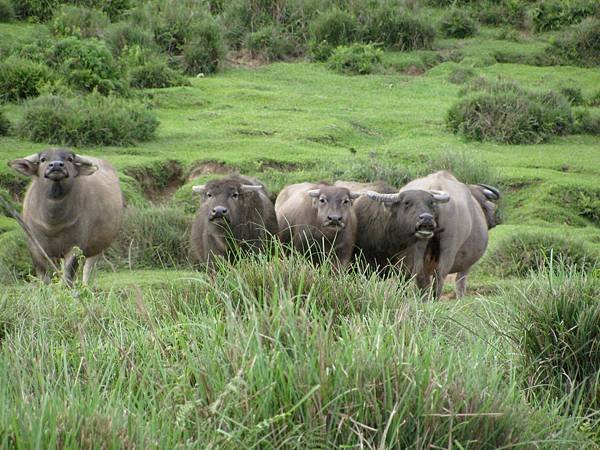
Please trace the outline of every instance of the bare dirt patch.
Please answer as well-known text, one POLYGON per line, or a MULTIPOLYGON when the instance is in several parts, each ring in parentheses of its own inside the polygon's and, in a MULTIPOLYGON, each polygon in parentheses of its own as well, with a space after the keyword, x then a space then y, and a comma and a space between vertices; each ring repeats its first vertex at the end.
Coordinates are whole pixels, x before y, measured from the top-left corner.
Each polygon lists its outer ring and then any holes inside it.
POLYGON ((187 177, 187 182, 205 175, 218 174, 229 174, 237 171, 234 167, 215 161, 207 161, 202 163, 198 164, 192 169, 187 177))

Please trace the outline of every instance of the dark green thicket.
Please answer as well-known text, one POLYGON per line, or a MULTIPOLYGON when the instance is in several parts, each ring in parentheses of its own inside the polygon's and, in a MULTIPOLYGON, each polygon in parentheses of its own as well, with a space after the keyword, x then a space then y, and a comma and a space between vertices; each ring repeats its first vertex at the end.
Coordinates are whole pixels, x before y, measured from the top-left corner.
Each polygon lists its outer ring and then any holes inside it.
POLYGON ((337 72, 350 75, 363 75, 372 73, 380 69, 383 52, 375 47, 371 44, 362 44, 356 43, 349 46, 338 46, 328 60, 328 67, 337 72))
POLYGON ((506 293, 507 299, 515 309, 512 315, 512 326, 508 331, 516 343, 522 359, 521 366, 530 396, 542 401, 547 398, 561 400, 568 414, 584 414, 596 411, 600 408, 600 301, 600 277, 564 266, 559 267, 529 280, 527 287, 506 293))
POLYGON ((18 126, 18 133, 23 137, 38 142, 44 142, 54 144, 63 144, 75 146, 94 145, 130 145, 140 141, 146 141, 153 138, 158 122, 154 114, 148 110, 144 105, 132 103, 113 97, 104 97, 98 94, 91 95, 75 98, 70 98, 54 95, 43 96, 33 100, 26 104, 23 117, 18 126))
POLYGON ((8 135, 11 130, 12 126, 10 121, 6 116, 3 110, 0 110, 0 136, 3 136, 8 135))
POLYGON ((101 39, 104 30, 110 22, 108 16, 102 11, 79 6, 69 5, 61 5, 55 12, 51 24, 51 29, 54 34, 60 36, 76 36, 82 38, 96 37, 101 39))
POLYGON ((155 58, 142 65, 134 66, 129 72, 130 85, 135 88, 163 88, 175 86, 189 85, 187 78, 177 71, 169 67, 166 61, 155 58))
POLYGON ((600 261, 600 255, 583 240, 562 236, 554 232, 540 231, 517 232, 512 236, 503 238, 485 258, 485 265, 498 275, 503 277, 516 276, 525 276, 534 271, 540 271, 553 264, 577 265, 581 270, 588 270, 596 266, 600 261))
POLYGON ((54 77, 52 71, 45 65, 15 56, 11 56, 0 63, 0 102, 15 101, 38 96, 44 86, 50 82, 54 77))
POLYGON ((126 49, 131 49, 137 47, 144 49, 149 49, 155 52, 158 50, 158 45, 155 43, 152 31, 142 26, 132 22, 119 22, 109 25, 104 31, 104 38, 108 47, 112 52, 114 56, 118 57, 126 49))
POLYGON ((468 12, 467 12, 462 9, 452 9, 443 16, 439 25, 442 34, 447 37, 459 38, 463 38, 471 36, 475 34, 477 30, 477 25, 476 21, 472 19, 468 12))
POLYGON ((14 5, 17 16, 23 20, 27 19, 41 22, 48 21, 52 16, 56 10, 60 8, 62 4, 68 4, 101 10, 105 13, 112 19, 117 19, 125 11, 133 6, 133 0, 112 0, 108 1, 102 0, 30 0, 14 0, 14 5))
POLYGON ((526 90, 513 83, 500 81, 491 83, 478 81, 471 84, 469 91, 476 91, 470 95, 456 102, 448 112, 446 122, 453 132, 462 134, 468 139, 514 144, 528 144, 548 141, 552 136, 568 134, 572 130, 573 121, 571 109, 568 101, 560 94, 553 92, 540 93, 526 90))
POLYGON ((212 18, 208 18, 197 24, 193 31, 193 35, 188 39, 183 47, 183 59, 182 66, 184 71, 189 75, 208 74, 216 72, 224 57, 225 53, 225 47, 222 38, 220 28, 212 18))
POLYGON ((282 29, 274 25, 268 25, 247 35, 245 46, 249 50, 253 57, 260 57, 267 61, 275 61, 284 59, 290 56, 294 56, 296 50, 294 45, 285 34, 282 29))
POLYGON ((564 26, 574 24, 581 21, 586 17, 591 16, 600 12, 600 3, 595 0, 573 0, 569 1, 557 0, 545 0, 535 2, 528 10, 528 15, 532 22, 535 30, 540 32, 558 29, 564 26))
POLYGON ((10 22, 15 20, 16 16, 14 8, 11 0, 0 0, 0 22, 10 22))
POLYGON ((589 135, 600 136, 600 111, 588 110, 579 110, 575 112, 574 119, 574 133, 589 134, 589 135))
POLYGON ((560 64, 571 64, 584 67, 596 67, 600 65, 600 18, 588 18, 578 25, 573 27, 562 35, 556 38, 546 50, 547 55, 555 60, 554 62, 560 64))
POLYGON ((323 61, 329 58, 337 46, 350 44, 359 39, 359 23, 356 17, 349 12, 336 8, 320 14, 310 25, 310 32, 309 47, 311 56, 316 60, 323 61))

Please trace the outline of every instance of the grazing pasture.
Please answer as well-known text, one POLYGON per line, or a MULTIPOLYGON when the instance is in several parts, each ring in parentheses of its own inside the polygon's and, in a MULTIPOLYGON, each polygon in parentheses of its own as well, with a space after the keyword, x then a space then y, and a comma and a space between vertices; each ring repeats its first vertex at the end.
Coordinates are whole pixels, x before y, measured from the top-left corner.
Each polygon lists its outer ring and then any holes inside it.
POLYGON ((290 2, 217 1, 77 2, 0 0, 0 197, 12 207, 0 206, 0 442, 1 448, 599 448, 600 439, 600 71, 597 63, 598 9, 594 1, 376 1, 369 10, 365 1, 290 2), (367 183, 382 181, 397 188, 437 170, 449 170, 463 183, 496 185, 502 193, 486 253, 471 269, 466 295, 456 299, 453 282, 446 282, 440 300, 422 294, 413 281, 373 274, 359 261, 342 270, 331 260, 312 262, 304 255, 268 240, 266 252, 231 252, 231 257, 200 271, 190 250, 192 224, 203 197, 192 188, 234 174, 263 182, 273 204, 282 188, 294 183, 349 181, 367 183), (21 210, 29 179, 12 170, 6 162, 56 146, 71 146, 76 153, 106 160, 117 170, 125 205, 120 233, 98 261, 92 283, 65 285, 57 273, 48 285, 36 280, 25 236, 7 209, 21 210))

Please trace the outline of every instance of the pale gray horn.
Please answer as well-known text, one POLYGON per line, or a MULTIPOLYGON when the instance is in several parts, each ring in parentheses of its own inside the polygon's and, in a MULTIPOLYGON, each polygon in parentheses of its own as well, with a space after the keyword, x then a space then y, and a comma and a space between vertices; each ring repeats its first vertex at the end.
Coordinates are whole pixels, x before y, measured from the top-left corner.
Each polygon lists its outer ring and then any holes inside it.
POLYGON ((450 198, 449 194, 443 191, 435 190, 430 190, 429 192, 433 195, 434 199, 439 203, 444 203, 449 202, 450 198))
POLYGON ((367 191, 366 193, 367 197, 371 199, 376 201, 390 203, 394 203, 400 201, 401 194, 400 192, 391 194, 385 194, 372 191, 367 191))
POLYGON ((484 195, 490 200, 498 200, 501 198, 501 194, 499 190, 496 188, 492 186, 481 183, 478 183, 478 187, 479 186, 483 188, 484 195))
POLYGON ((192 186, 192 191, 195 193, 200 193, 204 192, 205 188, 205 185, 196 185, 192 186))
POLYGON ((363 193, 351 191, 350 194, 350 198, 354 200, 355 199, 359 198, 362 194, 363 193))
POLYGON ((34 153, 36 154, 33 154, 23 158, 21 158, 27 160, 30 162, 35 163, 39 162, 39 153, 34 153))
POLYGON ((252 185, 242 184, 241 187, 242 191, 255 192, 259 191, 263 189, 263 186, 259 185, 252 185))
POLYGON ((306 193, 311 197, 315 198, 319 197, 320 193, 320 189, 313 189, 311 190, 310 190, 306 193))

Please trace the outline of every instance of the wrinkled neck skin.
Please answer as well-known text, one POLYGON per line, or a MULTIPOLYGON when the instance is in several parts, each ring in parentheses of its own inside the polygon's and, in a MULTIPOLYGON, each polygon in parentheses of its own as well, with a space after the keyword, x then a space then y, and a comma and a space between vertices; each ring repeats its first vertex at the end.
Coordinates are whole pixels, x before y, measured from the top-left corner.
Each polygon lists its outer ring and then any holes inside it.
POLYGON ((54 181, 44 178, 40 178, 35 181, 36 185, 35 188, 39 201, 43 206, 35 213, 43 223, 50 227, 55 226, 63 226, 68 225, 77 220, 77 196, 73 191, 72 186, 68 186, 62 181, 54 181))

